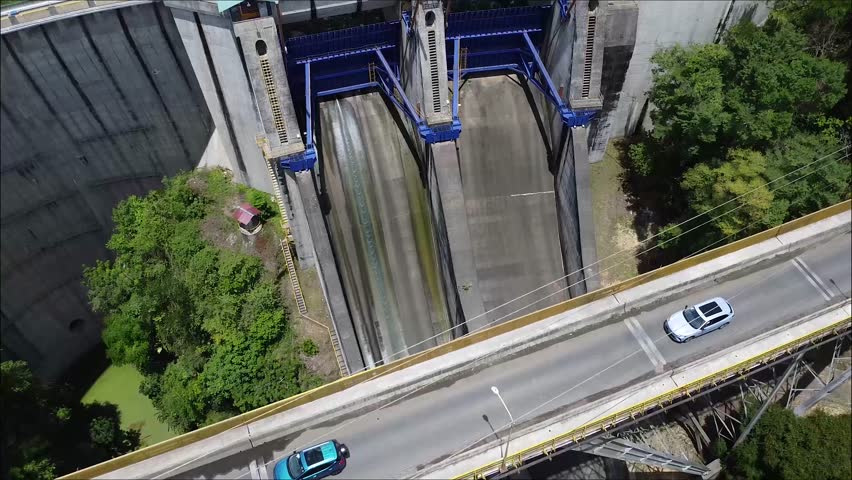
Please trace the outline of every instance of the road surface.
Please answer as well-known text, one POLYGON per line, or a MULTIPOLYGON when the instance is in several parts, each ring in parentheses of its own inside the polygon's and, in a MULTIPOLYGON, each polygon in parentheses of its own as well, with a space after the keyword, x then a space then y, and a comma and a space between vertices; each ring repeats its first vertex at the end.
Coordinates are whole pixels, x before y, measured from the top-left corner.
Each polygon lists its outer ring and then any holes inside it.
POLYGON ((269 479, 275 462, 293 450, 330 438, 346 443, 352 452, 346 468, 338 478, 402 478, 412 475, 419 467, 441 460, 509 423, 506 411, 489 387, 496 385, 516 419, 561 394, 566 393, 529 416, 533 417, 599 397, 635 381, 698 359, 705 355, 728 347, 842 300, 852 289, 852 268, 850 234, 845 233, 804 253, 796 260, 787 260, 743 277, 711 286, 663 306, 617 323, 593 330, 561 343, 489 367, 459 381, 439 385, 378 411, 304 431, 292 438, 283 438, 183 474, 181 478, 252 478, 248 464, 253 460, 267 464, 269 479), (730 326, 684 344, 676 344, 663 334, 662 323, 672 313, 690 304, 716 296, 728 298, 737 315, 730 326))

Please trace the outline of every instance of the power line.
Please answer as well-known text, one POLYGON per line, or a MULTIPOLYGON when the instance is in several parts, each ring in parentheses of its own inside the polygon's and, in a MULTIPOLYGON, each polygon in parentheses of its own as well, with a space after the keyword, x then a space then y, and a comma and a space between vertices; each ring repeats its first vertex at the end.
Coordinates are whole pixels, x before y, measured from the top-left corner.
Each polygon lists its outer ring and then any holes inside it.
MULTIPOLYGON (((796 169, 737 196, 666 229, 639 242, 631 248, 624 249, 597 261, 590 265, 570 273, 506 302, 464 322, 476 319, 560 281, 589 267, 631 250, 665 233, 712 212, 724 206, 741 199, 763 188, 828 158, 844 150, 849 149, 847 145, 796 169)), ((657 248, 664 244, 675 240, 717 219, 730 214, 745 206, 745 203, 740 205, 706 221, 701 224, 640 252, 636 253, 632 256, 593 274, 595 276, 657 248)), ((584 281, 580 280, 549 295, 474 329, 470 333, 483 329, 518 312, 544 300, 584 281)), ((373 410, 377 411, 388 407, 420 391, 434 382, 429 382, 392 401, 373 410)), ((202 455, 170 469, 154 477, 159 478, 194 462, 203 457, 202 455)), ((801 180, 828 165, 824 165, 771 191, 774 191, 801 180)), ((359 417, 342 424, 329 432, 325 432, 326 436, 347 426, 363 418, 359 417)), ((398 370, 403 364, 399 364, 369 380, 375 380, 398 370)), ((455 326, 416 344, 409 346, 409 348, 419 345, 453 330, 455 326)), ((252 422, 247 420, 224 431, 242 427, 252 422)), ((407 349, 385 357, 389 359, 408 350, 407 349)), ((279 457, 263 464, 266 466, 284 457, 279 457)), ((560 320, 561 316, 546 323, 545 327, 551 323, 560 320)), ((841 160, 849 157, 848 151, 837 160, 841 160)), ((367 369, 363 368, 351 373, 357 373, 367 369)), ((281 408, 289 405, 285 403, 277 408, 281 408)), ((322 438, 316 440, 308 443, 312 444, 322 438)), ((273 414, 274 409, 267 414, 273 414)), ((420 352, 412 356, 424 353, 420 352)), ((243 478, 244 474, 237 478, 243 478)))
MULTIPOLYGON (((552 281, 509 300, 482 313, 464 321, 459 325, 447 329, 409 346, 404 349, 382 358, 378 361, 383 362, 391 360, 398 355, 406 353, 410 349, 421 345, 446 334, 471 321, 475 320, 550 286, 555 284, 573 275, 578 274, 589 268, 621 254, 633 251, 638 247, 664 234, 680 227, 700 217, 753 193, 761 188, 768 186, 799 171, 849 148, 847 145, 821 157, 786 174, 780 176, 760 186, 756 187, 717 206, 693 216, 677 224, 667 228, 639 242, 631 247, 621 250, 574 271, 559 277, 552 281)), ((471 330, 468 334, 482 329, 494 323, 490 322, 471 330)), ((369 369, 365 367, 351 373, 355 373, 369 369)), ((848 152, 839 159, 844 159, 850 156, 848 152)), ((671 241, 681 236, 681 234, 666 241, 671 241)), ((579 281, 569 286, 577 285, 583 281, 579 281)))
MULTIPOLYGON (((443 459, 444 462, 466 451, 474 445, 504 430, 510 426, 518 423, 518 419, 524 418, 562 397, 582 385, 611 369, 616 367, 639 353, 643 352, 643 348, 639 348, 623 358, 613 363, 589 377, 551 398, 527 411, 516 418, 514 422, 507 423, 488 434, 469 443, 443 459)), ((759 284, 764 284, 770 279, 790 269, 790 264, 773 272, 750 283, 751 286, 759 284)), ((611 406, 606 410, 597 416, 587 422, 587 424, 592 423, 604 417, 628 398, 626 397, 619 402, 611 406)), ((654 345, 664 338, 668 338, 668 334, 663 334, 651 340, 654 345)), ((744 288, 739 293, 727 299, 732 300, 750 289, 744 288)), ((807 248, 815 248, 815 246, 811 246, 807 248)))
MULTIPOLYGON (((678 235, 659 244, 658 244, 634 255, 637 257, 650 251, 668 242, 672 241, 722 217, 730 214, 744 207, 747 204, 741 203, 740 205, 708 220, 701 224, 681 233, 678 235)), ((761 188, 774 183, 780 180, 800 171, 805 168, 814 164, 818 161, 825 158, 825 156, 806 165, 770 181, 760 187, 757 187, 726 202, 701 214, 705 214, 715 210, 725 205, 730 204, 732 200, 739 199, 760 189, 761 188)), ((375 411, 381 410, 390 406, 418 392, 425 387, 429 386, 434 382, 430 382, 386 404, 381 406, 374 410, 375 411)), ((782 185, 776 187, 771 190, 773 192, 781 189, 791 184, 799 181, 823 169, 829 165, 823 165, 810 172, 809 172, 782 185)), ((640 349, 627 357, 599 372, 572 388, 572 389, 595 377, 632 356, 636 353, 643 351, 640 349)), ((327 437, 331 433, 338 431, 361 419, 360 417, 351 420, 335 428, 328 432, 324 433, 323 437, 327 437)), ((511 315, 545 299, 540 299, 506 315, 511 315)), ((600 275, 602 272, 626 262, 629 259, 625 259, 618 263, 596 273, 595 275, 600 275)), ((548 401, 527 413, 532 412, 558 398, 566 393, 567 393, 567 390, 555 398, 548 401)), ((727 236, 723 240, 729 238, 747 228, 753 226, 753 224, 749 224, 736 232, 727 236)), ((486 327, 506 317, 504 316, 490 322, 480 328, 486 327)), ((701 213, 678 225, 679 226, 693 219, 700 217, 701 213)), ((280 457, 265 463, 264 465, 268 465, 284 457, 280 457)), ((375 378, 392 373, 395 369, 391 369, 388 371, 375 378)), ((709 247, 703 247, 702 249, 690 255, 691 256, 701 252, 709 247)), ((654 341, 654 343, 667 336, 664 335, 654 341)), ((839 159, 846 159, 849 155, 848 153, 839 159)), ((569 288, 577 283, 567 286, 563 290, 569 288)), ((559 320, 560 317, 553 320, 549 323, 559 320)), ((560 292, 555 292, 551 296, 556 294, 560 292)), ((307 443, 316 443, 312 441, 307 443)), ((457 454, 455 452, 451 457, 457 454)), ((609 259, 614 255, 610 255, 609 259)), ((316 441, 320 441, 319 437, 316 441)), ((244 473, 241 477, 246 475, 244 473)), ((765 282, 765 279, 761 280, 765 282)), ((653 237, 645 240, 646 241, 653 237)), ((465 447, 466 449, 470 447, 465 447)))

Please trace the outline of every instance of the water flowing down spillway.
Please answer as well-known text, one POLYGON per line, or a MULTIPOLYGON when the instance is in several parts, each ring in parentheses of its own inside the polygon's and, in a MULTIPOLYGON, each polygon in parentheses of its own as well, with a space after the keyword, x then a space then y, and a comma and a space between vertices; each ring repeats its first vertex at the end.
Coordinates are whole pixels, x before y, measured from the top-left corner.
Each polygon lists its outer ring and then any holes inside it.
POLYGON ((394 353, 411 354, 447 339, 443 337, 420 343, 450 327, 445 300, 439 277, 427 193, 421 181, 417 163, 380 95, 370 93, 327 101, 320 105, 322 128, 322 157, 324 178, 331 205, 328 224, 350 310, 362 343, 368 343, 372 352, 369 364, 394 353))

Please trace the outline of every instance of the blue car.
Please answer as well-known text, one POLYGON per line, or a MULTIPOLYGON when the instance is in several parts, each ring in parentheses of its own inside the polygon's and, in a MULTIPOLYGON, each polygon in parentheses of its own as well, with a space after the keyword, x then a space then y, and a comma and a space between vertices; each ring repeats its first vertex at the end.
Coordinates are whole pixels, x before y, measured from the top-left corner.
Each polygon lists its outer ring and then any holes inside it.
POLYGON ((274 468, 274 480, 316 480, 341 473, 346 465, 346 460, 350 455, 348 448, 335 440, 331 440, 294 453, 276 464, 274 468))

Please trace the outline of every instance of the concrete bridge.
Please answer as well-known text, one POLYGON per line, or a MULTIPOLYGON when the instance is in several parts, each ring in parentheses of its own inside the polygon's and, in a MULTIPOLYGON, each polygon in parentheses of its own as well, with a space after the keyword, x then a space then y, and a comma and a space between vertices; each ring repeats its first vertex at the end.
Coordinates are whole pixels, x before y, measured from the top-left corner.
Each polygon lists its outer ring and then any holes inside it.
POLYGON ((521 466, 524 461, 585 439, 737 376, 827 336, 845 332, 850 328, 849 292, 852 287, 852 266, 849 261, 852 215, 849 202, 621 284, 470 335, 412 357, 356 375, 268 407, 80 472, 79 476, 105 478, 267 478, 275 462, 293 450, 332 437, 348 444, 353 454, 345 472, 347 478, 440 478, 485 476, 499 471, 507 429, 514 429, 508 454, 509 465, 521 466), (662 330, 662 321, 682 307, 718 295, 731 301, 737 317, 729 327, 682 345, 672 342, 662 330), (490 386, 497 386, 514 418, 512 423, 490 386))

